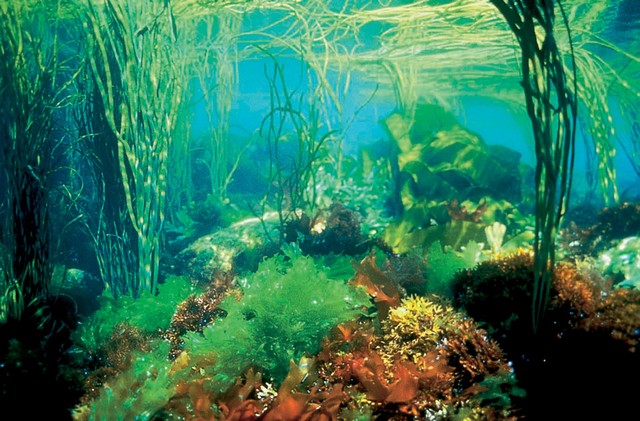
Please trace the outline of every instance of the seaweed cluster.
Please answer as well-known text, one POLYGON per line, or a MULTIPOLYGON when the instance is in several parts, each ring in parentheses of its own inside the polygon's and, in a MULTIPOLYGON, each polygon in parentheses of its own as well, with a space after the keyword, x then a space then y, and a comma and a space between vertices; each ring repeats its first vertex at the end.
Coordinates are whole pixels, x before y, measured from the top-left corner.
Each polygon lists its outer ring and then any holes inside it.
POLYGON ((166 331, 165 336, 171 343, 171 357, 174 358, 178 357, 183 347, 184 342, 182 338, 187 332, 200 332, 215 319, 226 314, 219 306, 225 295, 225 291, 210 285, 204 292, 192 294, 179 304, 172 317, 169 329, 166 331))
POLYGON ((586 415, 593 412, 616 414, 625 412, 623 407, 607 406, 604 402, 632 396, 625 390, 612 390, 611 385, 617 384, 629 375, 637 375, 639 361, 636 349, 640 335, 640 315, 637 311, 640 300, 640 291, 634 289, 612 288, 611 283, 606 282, 595 272, 567 261, 559 262, 554 269, 549 305, 538 331, 534 333, 531 326, 531 287, 533 276, 533 260, 530 253, 519 252, 483 262, 474 268, 459 272, 454 281, 455 305, 463 309, 489 331, 505 351, 507 358, 512 362, 520 384, 527 392, 527 413, 531 416, 544 416, 544 409, 555 403, 563 408, 558 414, 566 416, 586 415), (583 405, 585 398, 597 402, 588 407, 583 405))
POLYGON ((296 242, 304 252, 310 254, 342 254, 354 256, 361 254, 368 249, 367 240, 362 234, 359 215, 342 204, 337 202, 330 205, 327 210, 319 212, 312 218, 304 213, 298 215, 285 225, 285 242, 296 242))
POLYGON ((313 419, 318 420, 390 417, 419 417, 447 413, 451 417, 472 414, 477 418, 512 419, 522 393, 516 386, 514 374, 499 346, 474 322, 437 297, 406 296, 398 282, 390 279, 397 272, 378 270, 373 256, 366 256, 361 262, 305 256, 294 245, 278 255, 263 261, 256 272, 224 294, 207 289, 190 295, 177 304, 171 321, 159 331, 147 333, 129 323, 116 325, 111 336, 94 355, 99 356, 86 383, 86 393, 74 412, 75 420, 117 416, 141 416, 156 419, 173 419, 178 416, 186 419, 237 420, 313 419), (374 303, 382 304, 372 313, 374 303), (496 405, 496 395, 503 400, 496 405))
POLYGON ((424 418, 445 413, 454 418, 463 413, 474 413, 477 418, 509 419, 517 413, 515 401, 523 394, 515 386, 513 373, 497 343, 488 338, 485 332, 446 303, 418 296, 409 296, 390 311, 388 317, 382 321, 382 329, 378 332, 370 325, 364 323, 344 325, 335 330, 333 336, 325 341, 324 349, 318 358, 318 372, 325 383, 343 383, 348 397, 343 404, 343 414, 369 413, 371 417, 401 417, 398 419, 424 418), (478 396, 489 389, 480 384, 491 379, 498 383, 511 384, 500 393, 508 402, 503 406, 497 405, 491 406, 478 396))
POLYGON ((596 210, 591 206, 583 205, 567 216, 561 239, 566 249, 576 256, 593 256, 615 245, 616 242, 624 238, 638 235, 640 231, 640 204, 625 202, 614 206, 606 207, 600 210, 596 210))

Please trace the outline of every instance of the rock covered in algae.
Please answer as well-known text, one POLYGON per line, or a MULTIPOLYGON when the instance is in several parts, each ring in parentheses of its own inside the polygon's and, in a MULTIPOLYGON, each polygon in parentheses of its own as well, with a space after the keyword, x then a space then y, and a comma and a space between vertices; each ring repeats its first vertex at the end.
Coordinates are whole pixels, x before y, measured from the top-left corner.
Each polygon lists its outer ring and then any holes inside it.
POLYGON ((274 238, 278 238, 278 234, 274 233, 277 226, 277 213, 265 214, 264 219, 256 218, 251 218, 240 221, 217 231, 199 238, 178 254, 175 265, 183 270, 195 281, 205 283, 214 279, 221 273, 226 273, 234 270, 238 266, 255 267, 263 255, 262 251, 269 245, 270 241, 267 232, 274 238))

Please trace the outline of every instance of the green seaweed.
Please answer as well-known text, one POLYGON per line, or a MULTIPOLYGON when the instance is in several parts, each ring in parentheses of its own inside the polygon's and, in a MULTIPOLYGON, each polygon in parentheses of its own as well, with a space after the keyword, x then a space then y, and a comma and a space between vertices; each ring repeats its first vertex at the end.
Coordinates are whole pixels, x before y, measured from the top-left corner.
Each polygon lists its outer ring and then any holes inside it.
POLYGON ((315 354, 319 351, 322 338, 335 326, 352 319, 361 313, 361 307, 370 305, 369 296, 362 290, 347 285, 345 276, 333 277, 331 270, 316 263, 312 257, 302 255, 297 248, 291 247, 288 252, 262 261, 257 270, 242 283, 242 299, 231 295, 222 302, 220 307, 228 313, 227 317, 219 318, 200 333, 189 333, 185 339, 185 349, 193 360, 214 358, 215 364, 204 368, 212 377, 210 386, 217 392, 223 392, 248 367, 253 366, 265 371, 277 384, 287 376, 291 361, 298 363, 302 357, 315 354))
MULTIPOLYGON (((451 283, 456 273, 464 269, 474 266, 476 262, 471 263, 469 259, 457 254, 449 247, 443 247, 439 240, 432 243, 427 252, 427 293, 433 293, 445 297, 451 298, 453 293, 451 287, 451 283)), ((473 250, 473 244, 478 244, 474 242, 470 242, 470 250, 473 250)))
POLYGON ((122 420, 133 419, 142 421, 153 419, 156 412, 160 410, 170 399, 175 394, 176 380, 171 371, 173 364, 167 357, 169 350, 169 342, 159 340, 152 343, 152 350, 148 353, 135 353, 132 357, 131 368, 109 381, 100 391, 98 397, 89 404, 89 420, 122 420))
POLYGON ((598 260, 598 265, 602 273, 620 281, 616 283, 617 287, 640 289, 640 258, 637 251, 640 250, 640 237, 635 237, 628 237, 620 240, 618 244, 606 250, 599 255, 598 260))
POLYGON ((484 195, 491 193, 495 199, 506 199, 517 203, 521 198, 521 172, 520 157, 518 153, 505 147, 497 149, 488 145, 476 134, 462 127, 451 113, 446 112, 443 108, 433 104, 419 104, 413 119, 399 113, 393 113, 384 120, 384 126, 390 138, 395 145, 399 179, 400 196, 405 209, 422 200, 476 200, 484 195))
POLYGON ((111 335, 116 325, 125 322, 140 329, 144 332, 151 333, 168 328, 177 305, 193 292, 193 287, 186 277, 180 276, 171 276, 163 283, 159 285, 159 295, 163 299, 157 299, 155 294, 145 291, 137 300, 130 296, 123 296, 116 300, 107 289, 98 298, 100 308, 86 319, 75 333, 75 342, 88 351, 97 351, 105 344, 111 335))

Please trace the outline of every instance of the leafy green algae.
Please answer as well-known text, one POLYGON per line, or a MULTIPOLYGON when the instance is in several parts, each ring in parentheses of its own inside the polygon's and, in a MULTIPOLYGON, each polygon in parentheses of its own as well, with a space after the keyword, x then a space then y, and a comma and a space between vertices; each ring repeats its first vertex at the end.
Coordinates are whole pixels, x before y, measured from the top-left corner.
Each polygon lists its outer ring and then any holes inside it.
POLYGON ((230 295, 220 305, 228 314, 204 329, 203 334, 191 333, 185 338, 185 349, 193 361, 215 359, 215 364, 204 368, 212 377, 211 386, 218 391, 226 389, 248 367, 257 367, 279 384, 286 376, 291 362, 298 363, 302 357, 316 354, 320 349, 321 341, 332 328, 361 314, 362 308, 371 304, 365 291, 350 286, 343 271, 320 266, 312 257, 302 255, 298 249, 289 249, 286 253, 262 261, 257 271, 247 278, 242 288, 242 298, 230 295))

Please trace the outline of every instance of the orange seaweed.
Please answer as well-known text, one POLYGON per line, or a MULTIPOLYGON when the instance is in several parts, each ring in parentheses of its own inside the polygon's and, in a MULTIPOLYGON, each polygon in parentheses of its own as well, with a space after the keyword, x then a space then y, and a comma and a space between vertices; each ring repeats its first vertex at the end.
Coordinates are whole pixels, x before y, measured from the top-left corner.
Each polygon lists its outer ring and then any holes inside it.
POLYGON ((355 261, 351 262, 356 272, 352 282, 357 286, 364 286, 367 290, 368 294, 372 296, 377 307, 379 320, 385 319, 388 315, 390 308, 398 306, 401 300, 400 290, 389 277, 376 266, 374 254, 370 254, 359 263, 355 261))

